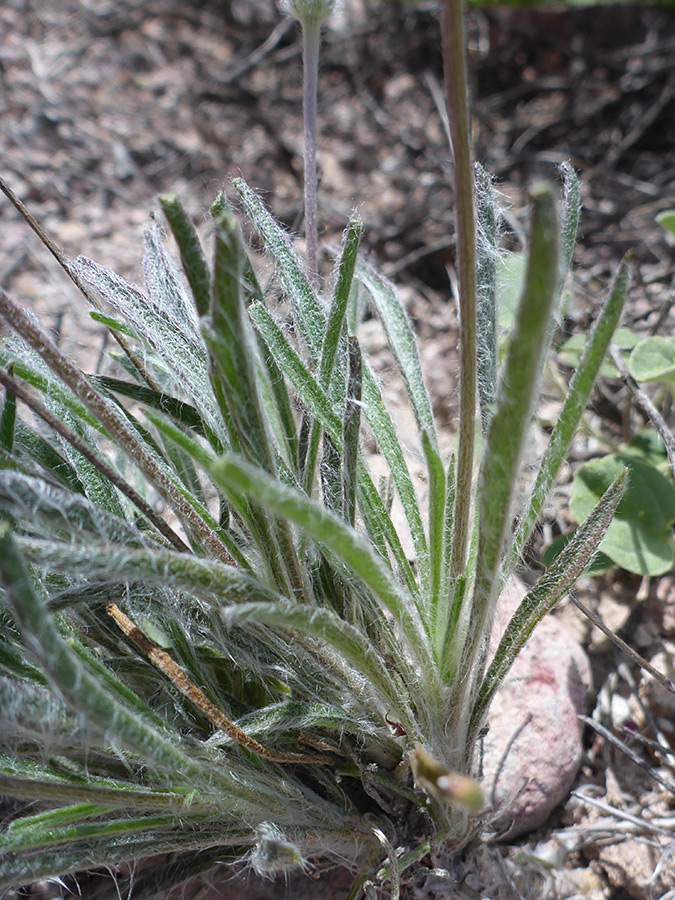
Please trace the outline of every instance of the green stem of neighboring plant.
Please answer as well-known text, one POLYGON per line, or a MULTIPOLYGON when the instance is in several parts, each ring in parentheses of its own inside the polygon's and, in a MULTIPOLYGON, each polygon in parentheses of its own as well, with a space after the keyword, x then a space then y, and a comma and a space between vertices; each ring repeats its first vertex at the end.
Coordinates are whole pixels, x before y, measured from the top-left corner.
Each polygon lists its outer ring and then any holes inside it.
POLYGON ((457 246, 456 256, 459 285, 460 406, 453 544, 451 566, 452 584, 465 566, 471 510, 471 487, 473 476, 476 406, 476 295, 473 181, 471 158, 464 29, 462 0, 443 0, 442 37, 446 99, 454 164, 457 246))

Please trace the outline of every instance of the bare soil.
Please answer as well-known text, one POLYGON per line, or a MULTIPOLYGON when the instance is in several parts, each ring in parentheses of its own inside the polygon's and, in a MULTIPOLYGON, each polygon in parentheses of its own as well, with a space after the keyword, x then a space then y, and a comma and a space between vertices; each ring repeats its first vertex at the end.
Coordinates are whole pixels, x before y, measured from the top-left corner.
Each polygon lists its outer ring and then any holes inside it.
MULTIPOLYGON (((69 255, 85 254, 140 282, 141 232, 158 193, 172 189, 201 222, 214 195, 238 172, 264 194, 274 214, 294 232, 302 228, 301 91, 300 53, 294 26, 280 16, 272 0, 147 0, 5 0, 0 5, 0 78, 2 82, 0 172, 69 255)), ((507 206, 507 246, 519 248, 526 225, 526 185, 535 177, 556 178, 557 165, 570 159, 583 181, 584 211, 563 335, 585 328, 622 255, 631 249, 637 270, 625 323, 645 333, 673 334, 674 243, 654 221, 658 211, 675 207, 675 15, 670 9, 642 6, 547 13, 508 9, 473 10, 469 18, 476 157, 496 176, 507 206)), ((416 325, 435 410, 450 439, 455 416, 456 320, 451 294, 455 250, 449 151, 439 107, 441 76, 437 4, 345 0, 345 12, 326 33, 320 100, 321 229, 325 246, 336 243, 351 210, 357 207, 365 222, 365 250, 384 273, 396 279, 416 325)), ((536 897, 673 898, 675 706, 568 605, 558 613, 571 624, 591 655, 595 681, 595 717, 624 741, 627 728, 663 745, 660 756, 635 737, 627 738, 637 761, 662 775, 665 786, 591 729, 578 789, 596 804, 573 797, 539 832, 516 844, 484 847, 463 867, 463 896, 536 897), (490 889, 474 877, 480 868, 497 878, 490 889), (598 806, 597 801, 634 816, 630 822, 598 806)), ((93 368, 104 339, 70 284, 8 203, 0 200, 0 284, 58 331, 64 344, 93 368)), ((670 671, 675 657, 675 580, 672 573, 651 581, 617 571, 580 585, 578 594, 643 655, 670 671)), ((596 393, 588 422, 595 433, 576 442, 571 466, 621 440, 641 425, 623 385, 607 380, 596 393)), ((569 482, 559 487, 544 524, 544 535, 567 530, 569 482)), ((304 883, 303 896, 347 896, 338 876, 304 883)), ((246 883, 249 898, 299 896, 300 887, 246 883)), ((391 363, 375 330, 365 340, 382 375, 389 376, 391 363)), ((430 870, 424 896, 452 896, 430 870)), ((211 890, 209 880, 186 896, 230 896, 228 885, 211 890)), ((101 881, 82 879, 73 890, 91 898, 101 881)), ((70 896, 69 887, 34 888, 43 897, 70 896)), ((534 544, 530 561, 536 570, 539 546, 534 544)), ((400 401, 392 378, 389 401, 400 401)), ((557 398, 552 389, 549 412, 555 413, 557 398)))

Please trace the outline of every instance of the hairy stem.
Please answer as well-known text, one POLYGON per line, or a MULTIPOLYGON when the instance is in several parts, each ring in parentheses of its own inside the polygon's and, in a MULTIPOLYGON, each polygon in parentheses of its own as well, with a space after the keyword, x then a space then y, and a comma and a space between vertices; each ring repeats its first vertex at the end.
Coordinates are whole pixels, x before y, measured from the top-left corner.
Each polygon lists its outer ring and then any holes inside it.
POLYGON ((311 284, 316 285, 318 278, 317 255, 318 236, 317 213, 317 175, 316 154, 317 150, 316 133, 317 111, 318 70, 321 22, 310 20, 303 22, 303 105, 304 131, 304 194, 307 274, 311 284))
POLYGON ((454 529, 451 570, 453 584, 465 565, 471 509, 471 487, 473 475, 476 405, 476 294, 473 180, 471 158, 463 9, 462 0, 444 0, 442 23, 442 42, 446 99, 454 164, 454 178, 456 209, 456 254, 459 285, 459 326, 460 394, 459 437, 457 460, 457 486, 455 498, 454 529))

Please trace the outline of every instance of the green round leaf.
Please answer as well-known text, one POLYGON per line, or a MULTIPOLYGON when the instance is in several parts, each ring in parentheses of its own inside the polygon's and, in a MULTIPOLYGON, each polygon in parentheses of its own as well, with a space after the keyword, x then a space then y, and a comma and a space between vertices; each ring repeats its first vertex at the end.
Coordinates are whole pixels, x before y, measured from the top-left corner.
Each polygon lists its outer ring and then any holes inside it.
POLYGON ((672 234, 675 235, 675 209, 672 209, 663 211, 656 216, 656 221, 672 234))
MULTIPOLYGON (((579 365, 582 353, 588 338, 587 332, 579 332, 564 341, 558 349, 558 359, 564 364, 574 369, 579 365)), ((634 348, 641 338, 628 328, 620 327, 614 332, 613 343, 623 351, 634 348)), ((599 372, 599 377, 612 378, 619 377, 616 368, 610 359, 606 357, 602 362, 599 372)))
POLYGON ((637 381, 668 381, 675 380, 675 339, 662 336, 653 336, 647 338, 639 343, 632 352, 628 363, 631 374, 637 381))
POLYGON ((666 476, 669 472, 669 464, 666 449, 662 439, 658 432, 652 428, 646 428, 636 434, 624 450, 625 455, 638 458, 654 467, 666 476))
POLYGON ((673 566, 673 537, 671 524, 675 519, 675 486, 651 465, 630 456, 613 454, 591 461, 579 468, 574 478, 570 500, 570 512, 579 523, 583 521, 606 489, 626 466, 629 470, 628 483, 613 520, 599 548, 603 552, 618 565, 629 571, 645 575, 656 575, 666 573, 673 566))

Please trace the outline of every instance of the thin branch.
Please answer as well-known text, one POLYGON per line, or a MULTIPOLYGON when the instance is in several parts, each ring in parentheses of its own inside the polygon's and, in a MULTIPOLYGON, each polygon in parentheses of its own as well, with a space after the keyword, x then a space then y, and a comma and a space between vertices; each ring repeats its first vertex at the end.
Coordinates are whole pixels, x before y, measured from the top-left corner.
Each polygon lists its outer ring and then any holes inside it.
POLYGON ((196 508, 189 502, 184 491, 168 473, 163 460, 152 453, 116 406, 96 390, 91 382, 59 349, 49 337, 4 290, 0 287, 0 314, 41 357, 49 367, 97 419, 112 438, 129 456, 179 517, 187 532, 192 534, 216 558, 229 564, 233 561, 231 555, 214 530, 196 508))
POLYGON ((283 763, 309 763, 334 764, 335 760, 334 756, 318 755, 309 755, 300 753, 275 751, 265 747, 249 736, 224 715, 206 696, 169 654, 154 644, 116 604, 110 603, 107 608, 107 612, 126 636, 130 638, 150 660, 172 683, 176 688, 206 716, 216 728, 229 736, 246 749, 259 756, 272 762, 283 763))
POLYGON ((121 491, 169 542, 179 552, 191 553, 190 549, 165 521, 155 511, 108 462, 93 451, 89 444, 67 426, 23 386, 0 367, 0 382, 9 393, 13 394, 80 453, 112 484, 121 491))
MULTIPOLYGON (((622 821, 630 823, 645 831, 662 834, 672 839, 673 832, 671 827, 661 827, 655 823, 633 815, 627 811, 618 808, 606 803, 598 798, 593 797, 580 789, 571 791, 571 795, 585 803, 598 809, 622 821)), ((600 823, 594 822, 591 826, 598 827, 600 823)), ((668 823, 672 820, 666 819, 665 821, 668 823)))
MULTIPOLYGON (((64 271, 90 304, 97 310, 102 310, 102 305, 97 296, 81 278, 63 251, 17 196, 4 179, 0 175, 0 189, 14 206, 40 240, 54 257, 64 271)), ((114 330, 109 329, 114 338, 149 387, 161 393, 160 388, 148 372, 140 359, 128 344, 125 337, 114 330)))
POLYGON ((580 611, 589 618, 592 623, 597 627, 638 666, 648 673, 671 693, 675 693, 675 684, 661 672, 656 669, 609 628, 597 613, 583 604, 574 595, 570 594, 570 598, 580 611))

